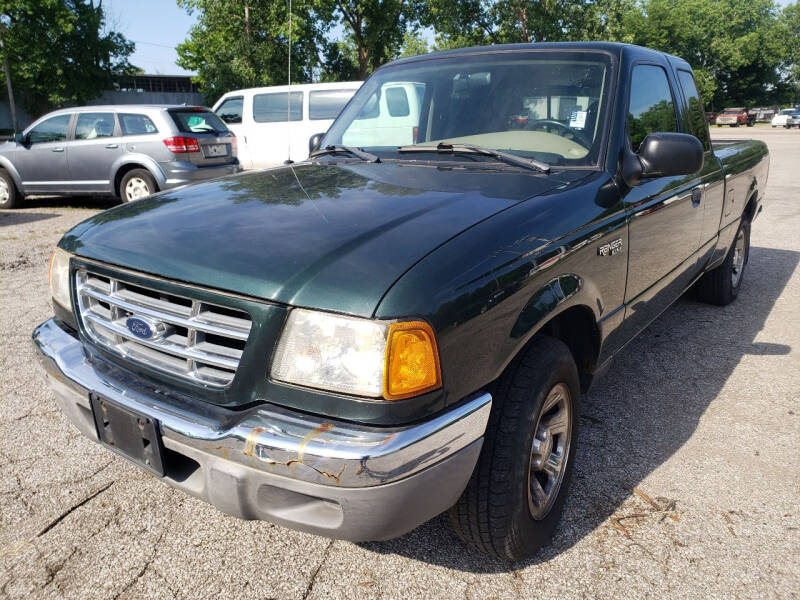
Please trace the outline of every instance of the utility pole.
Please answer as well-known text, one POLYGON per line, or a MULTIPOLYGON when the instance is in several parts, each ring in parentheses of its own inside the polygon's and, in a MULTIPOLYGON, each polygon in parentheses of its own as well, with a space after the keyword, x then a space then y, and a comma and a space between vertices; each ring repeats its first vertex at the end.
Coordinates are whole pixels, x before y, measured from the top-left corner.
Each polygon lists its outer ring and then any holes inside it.
POLYGON ((6 24, 0 20, 0 51, 3 55, 3 65, 5 80, 6 80, 10 111, 13 133, 16 134, 18 129, 15 103, 11 78, 7 55, 5 49, 3 38, 6 31, 6 24))

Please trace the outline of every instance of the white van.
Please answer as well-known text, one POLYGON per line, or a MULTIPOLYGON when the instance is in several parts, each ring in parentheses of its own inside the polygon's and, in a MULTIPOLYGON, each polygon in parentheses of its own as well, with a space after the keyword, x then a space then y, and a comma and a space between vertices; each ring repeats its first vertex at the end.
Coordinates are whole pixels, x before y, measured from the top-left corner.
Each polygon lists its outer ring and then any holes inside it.
POLYGON ((392 82, 383 85, 380 90, 375 92, 365 103, 359 114, 347 130, 342 139, 343 144, 354 147, 369 146, 394 146, 407 145, 416 143, 417 131, 422 102, 425 90, 424 83, 392 82))
POLYGON ((341 110, 364 82, 339 82, 294 85, 254 88, 232 91, 222 96, 213 108, 216 113, 237 136, 239 162, 244 169, 257 169, 281 164, 288 158, 295 161, 307 159, 309 139, 312 135, 326 132, 341 110), (292 100, 289 106, 289 92, 292 100))

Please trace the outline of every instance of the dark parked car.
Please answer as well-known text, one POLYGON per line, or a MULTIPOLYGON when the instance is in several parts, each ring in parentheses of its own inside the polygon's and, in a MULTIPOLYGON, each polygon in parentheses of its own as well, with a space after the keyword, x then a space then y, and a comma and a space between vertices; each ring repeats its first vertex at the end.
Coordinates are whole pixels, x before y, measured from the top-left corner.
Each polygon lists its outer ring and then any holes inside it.
POLYGON ((581 395, 630 340, 691 286, 704 301, 724 305, 740 294, 748 255, 751 224, 762 208, 768 171, 767 146, 754 140, 712 145, 701 100, 687 61, 643 48, 609 43, 536 44, 465 49, 400 60, 381 68, 364 84, 324 136, 314 136, 310 160, 267 171, 246 173, 174 191, 106 211, 78 225, 63 237, 54 253, 50 275, 55 317, 36 328, 32 337, 62 410, 83 433, 173 485, 214 504, 227 513, 348 540, 377 540, 401 535, 445 510, 461 539, 490 554, 513 560, 528 556, 548 540, 562 512, 575 457, 581 395), (395 109, 411 131, 375 127, 369 108, 400 81, 420 91, 414 117, 395 109))
POLYGON ((45 194, 115 195, 125 202, 143 198, 158 191, 239 171, 236 138, 221 120, 207 108, 190 106, 113 105, 63 109, 46 115, 36 121, 14 140, 0 145, 0 208, 12 208, 19 205, 26 194, 45 194))

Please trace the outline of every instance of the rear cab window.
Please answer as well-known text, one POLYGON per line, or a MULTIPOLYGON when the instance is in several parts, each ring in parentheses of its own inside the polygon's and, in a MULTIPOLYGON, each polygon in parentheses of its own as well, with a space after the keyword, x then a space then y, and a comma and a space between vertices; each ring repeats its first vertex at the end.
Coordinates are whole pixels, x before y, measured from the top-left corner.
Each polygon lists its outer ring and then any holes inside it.
POLYGON ((651 65, 638 65, 633 68, 631 79, 628 118, 628 132, 631 149, 636 153, 647 134, 658 132, 677 132, 677 115, 673 98, 665 70, 661 66, 651 65))
POLYGON ((227 127, 215 113, 207 109, 197 108, 188 108, 186 109, 171 109, 167 111, 180 132, 200 134, 206 133, 217 134, 227 134, 229 131, 227 127))
POLYGON ((120 113, 118 116, 122 135, 145 135, 158 133, 158 129, 149 117, 143 114, 126 114, 120 113))
POLYGON ((253 117, 254 121, 259 123, 280 122, 287 122, 287 116, 290 121, 302 121, 303 92, 292 92, 291 97, 290 106, 288 96, 286 92, 275 92, 277 93, 258 94, 253 97, 253 117))

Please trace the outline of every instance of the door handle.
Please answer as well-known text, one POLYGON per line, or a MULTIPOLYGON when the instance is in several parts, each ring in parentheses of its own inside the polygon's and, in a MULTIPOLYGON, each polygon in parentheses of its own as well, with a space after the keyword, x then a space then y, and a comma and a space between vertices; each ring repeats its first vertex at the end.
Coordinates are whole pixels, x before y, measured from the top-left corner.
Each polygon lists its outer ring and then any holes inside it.
POLYGON ((119 148, 119 144, 114 143, 110 143, 105 146, 106 149, 115 149, 119 148))
POLYGON ((692 191, 692 203, 694 207, 699 206, 702 198, 702 186, 697 186, 692 191))
POLYGON ((64 152, 64 147, 57 147, 55 148, 51 148, 52 152, 64 152))

